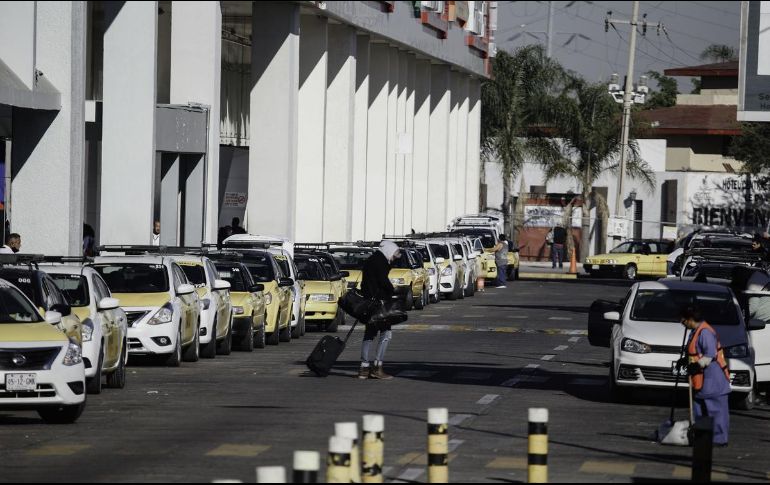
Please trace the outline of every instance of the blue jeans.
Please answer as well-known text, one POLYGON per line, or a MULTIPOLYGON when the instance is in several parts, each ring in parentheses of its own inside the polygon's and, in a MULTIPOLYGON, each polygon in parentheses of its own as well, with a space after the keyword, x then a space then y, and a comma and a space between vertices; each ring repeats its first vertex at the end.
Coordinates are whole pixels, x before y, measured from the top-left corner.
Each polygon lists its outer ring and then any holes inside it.
POLYGON ((497 286, 505 286, 506 280, 507 268, 507 264, 496 263, 497 269, 497 277, 495 282, 497 286))
POLYGON ((551 252, 552 264, 552 268, 556 268, 557 261, 559 268, 563 268, 563 259, 564 245, 553 243, 551 252))

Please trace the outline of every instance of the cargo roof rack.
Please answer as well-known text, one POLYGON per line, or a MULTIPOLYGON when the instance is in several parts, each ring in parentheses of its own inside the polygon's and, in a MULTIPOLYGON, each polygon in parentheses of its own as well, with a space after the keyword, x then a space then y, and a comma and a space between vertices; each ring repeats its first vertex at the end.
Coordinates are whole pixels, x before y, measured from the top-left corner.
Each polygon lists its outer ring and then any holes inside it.
POLYGON ((44 262, 45 255, 40 254, 14 253, 16 254, 0 254, 0 266, 11 265, 9 266, 20 265, 27 265, 31 270, 33 266, 37 269, 38 264, 44 262))
POLYGON ((295 243, 294 246, 295 251, 328 251, 330 244, 328 243, 295 243))
POLYGON ((95 262, 93 257, 79 256, 44 256, 42 263, 78 263, 83 264, 95 262))
POLYGON ((276 240, 266 240, 262 241, 252 240, 254 241, 246 240, 241 240, 237 241, 233 241, 223 242, 219 245, 222 248, 254 249, 268 249, 275 246, 283 246, 284 242, 276 240))

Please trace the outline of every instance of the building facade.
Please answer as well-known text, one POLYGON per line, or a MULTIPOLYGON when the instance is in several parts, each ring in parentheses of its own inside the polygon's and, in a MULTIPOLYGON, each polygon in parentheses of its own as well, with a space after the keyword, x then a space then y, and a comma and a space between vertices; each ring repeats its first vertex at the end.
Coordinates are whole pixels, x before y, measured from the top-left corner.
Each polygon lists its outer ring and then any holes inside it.
POLYGON ((161 221, 161 243, 191 245, 216 241, 218 229, 237 217, 250 233, 283 235, 302 241, 372 239, 388 234, 441 229, 452 216, 479 209, 480 83, 487 77, 496 24, 496 2, 306 2, 221 2, 217 1, 85 2, 5 2, 0 5, 0 131, 5 216, 14 232, 23 234, 23 250, 56 254, 80 254, 84 222, 93 227, 101 244, 148 244, 154 220, 161 221))

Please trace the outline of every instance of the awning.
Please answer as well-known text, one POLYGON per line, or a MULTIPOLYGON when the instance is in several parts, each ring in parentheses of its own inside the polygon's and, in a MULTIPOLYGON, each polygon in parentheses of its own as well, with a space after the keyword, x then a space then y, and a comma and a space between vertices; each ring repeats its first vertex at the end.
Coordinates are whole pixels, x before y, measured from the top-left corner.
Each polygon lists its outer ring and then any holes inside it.
POLYGON ((38 76, 34 89, 30 90, 6 64, 0 58, 0 104, 8 105, 23 108, 46 110, 61 110, 61 96, 59 91, 42 75, 38 76))

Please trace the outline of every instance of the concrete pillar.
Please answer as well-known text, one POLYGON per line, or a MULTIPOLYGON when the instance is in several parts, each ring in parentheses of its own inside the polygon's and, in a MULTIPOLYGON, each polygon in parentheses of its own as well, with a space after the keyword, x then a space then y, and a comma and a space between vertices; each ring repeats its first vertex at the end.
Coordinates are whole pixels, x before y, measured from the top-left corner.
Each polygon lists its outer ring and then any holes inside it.
POLYGON ((415 109, 413 133, 413 195, 412 199, 413 209, 412 227, 418 232, 428 230, 428 202, 429 188, 435 184, 429 173, 431 90, 431 61, 418 59, 415 63, 415 94, 414 99, 415 109))
POLYGON ((381 237, 386 225, 386 212, 385 214, 388 136, 389 63, 390 57, 388 44, 372 43, 370 47, 370 68, 367 135, 366 186, 366 205, 364 239, 376 239, 381 237))
POLYGON ((156 78, 156 57, 158 4, 151 2, 108 2, 104 4, 107 29, 104 38, 102 169, 101 212, 101 243, 106 244, 149 244, 151 240, 154 206, 156 78))
POLYGON ((391 235, 395 234, 396 210, 396 187, 398 178, 396 168, 398 157, 398 113, 399 71, 400 65, 398 48, 392 47, 388 49, 389 63, 389 87, 387 103, 387 151, 386 174, 385 221, 385 225, 380 232, 380 236, 384 233, 391 235))
POLYGON ((449 126, 451 93, 450 88, 450 68, 446 65, 431 65, 431 105, 429 137, 429 170, 430 184, 428 190, 428 219, 427 224, 430 231, 442 230, 446 228, 447 218, 448 193, 447 189, 448 175, 448 160, 449 126))
POLYGON ((461 73, 457 73, 457 93, 459 101, 457 120, 457 131, 455 152, 456 152, 457 181, 456 185, 457 189, 455 209, 455 215, 462 215, 469 212, 466 205, 468 187, 468 169, 467 165, 468 157, 468 127, 469 105, 468 91, 469 79, 467 75, 461 73))
POLYGON ((399 65, 397 99, 396 141, 395 187, 394 210, 394 225, 392 234, 396 234, 400 235, 404 233, 404 199, 406 188, 406 149, 405 144, 407 135, 406 130, 407 107, 408 54, 404 52, 398 52, 398 61, 399 65))
POLYGON ((477 213, 481 208, 479 198, 481 165, 480 156, 481 101, 480 96, 480 81, 475 78, 470 78, 468 85, 468 105, 469 103, 467 146, 466 204, 465 209, 465 213, 477 213))
POLYGON ((366 204, 367 156, 369 97, 370 45, 369 36, 358 35, 356 41, 356 78, 354 112, 354 139, 352 177, 351 230, 351 240, 357 240, 364 239, 365 235, 366 204))
POLYGON ((35 66, 61 94, 61 109, 57 111, 42 111, 17 108, 13 110, 12 183, 13 231, 22 235, 22 251, 58 255, 82 255, 82 226, 85 208, 85 100, 86 66, 86 1, 70 2, 38 2, 35 29, 37 33, 35 66))
POLYGON ((183 170, 184 180, 183 207, 184 229, 181 240, 184 246, 199 246, 202 240, 203 232, 203 221, 201 214, 204 206, 205 164, 203 155, 193 154, 184 154, 180 156, 181 168, 183 170))
POLYGON ((158 158, 160 162, 160 216, 161 230, 160 241, 161 245, 172 246, 179 246, 178 229, 180 225, 180 164, 179 155, 175 153, 158 153, 158 158))
POLYGON ((300 60, 297 177, 296 226, 296 240, 300 242, 314 242, 323 241, 324 191, 324 158, 325 148, 327 67, 328 63, 327 48, 327 19, 312 15, 302 15, 300 22, 300 60))
POLYGON ((416 69, 416 58, 412 55, 407 55, 407 79, 406 118, 405 133, 406 139, 404 142, 407 149, 404 159, 405 174, 403 212, 404 212, 402 233, 409 233, 413 227, 414 169, 413 159, 414 145, 415 96, 416 69))
POLYGON ((283 235, 293 238, 295 234, 295 209, 297 194, 297 108, 299 76, 299 5, 291 2, 253 2, 252 44, 260 47, 251 49, 251 66, 252 86, 250 98, 250 111, 249 192, 246 214, 247 229, 251 233, 283 235))
POLYGON ((456 148, 456 142, 458 135, 458 116, 460 100, 458 78, 458 72, 451 71, 449 79, 450 83, 450 108, 448 132, 447 163, 447 176, 446 180, 447 192, 447 196, 446 211, 444 219, 444 225, 458 215, 457 208, 460 204, 458 202, 458 180, 457 176, 458 168, 457 164, 458 160, 456 148))
POLYGON ((170 103, 175 104, 185 104, 192 102, 209 106, 208 141, 204 162, 205 166, 205 192, 203 220, 205 242, 216 242, 219 206, 219 184, 220 170, 219 163, 221 76, 221 29, 222 19, 220 1, 201 1, 197 2, 175 1, 171 3, 173 9, 171 42, 170 103))
POLYGON ((355 28, 339 24, 330 24, 328 28, 328 75, 327 84, 326 127, 323 216, 324 224, 321 240, 343 241, 351 238, 353 167, 354 143, 354 125, 356 90, 356 56, 357 42, 355 28))

